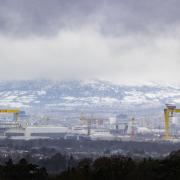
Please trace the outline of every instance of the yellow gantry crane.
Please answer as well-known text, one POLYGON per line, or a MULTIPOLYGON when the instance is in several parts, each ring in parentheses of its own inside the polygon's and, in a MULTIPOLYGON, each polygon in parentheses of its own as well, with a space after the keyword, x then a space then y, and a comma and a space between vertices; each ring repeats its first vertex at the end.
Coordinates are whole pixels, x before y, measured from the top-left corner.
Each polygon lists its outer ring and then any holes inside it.
POLYGON ((20 113, 20 110, 16 109, 0 109, 0 113, 7 113, 14 114, 14 118, 15 122, 18 122, 18 118, 20 113))
POLYGON ((170 125, 170 117, 173 117, 174 115, 174 113, 180 113, 180 109, 177 109, 176 106, 168 104, 166 104, 166 108, 164 109, 164 113, 165 127, 165 132, 164 136, 165 140, 169 140, 171 138, 170 125))

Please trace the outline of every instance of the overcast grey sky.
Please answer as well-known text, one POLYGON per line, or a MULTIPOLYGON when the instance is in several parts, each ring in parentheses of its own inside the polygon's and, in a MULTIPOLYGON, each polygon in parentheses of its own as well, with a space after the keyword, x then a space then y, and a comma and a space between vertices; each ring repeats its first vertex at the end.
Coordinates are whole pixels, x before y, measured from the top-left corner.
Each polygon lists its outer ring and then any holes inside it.
POLYGON ((178 0, 26 0, 0 0, 0 80, 26 79, 43 78, 50 78, 59 80, 70 79, 91 79, 97 78, 120 83, 136 84, 152 81, 163 83, 180 83, 180 1, 178 0))

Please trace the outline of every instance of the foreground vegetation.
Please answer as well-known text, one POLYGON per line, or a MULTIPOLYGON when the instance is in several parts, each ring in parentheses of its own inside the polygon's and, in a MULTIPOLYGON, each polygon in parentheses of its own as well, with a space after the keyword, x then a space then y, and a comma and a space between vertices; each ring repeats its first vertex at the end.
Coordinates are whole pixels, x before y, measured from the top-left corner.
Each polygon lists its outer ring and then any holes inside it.
MULTIPOLYGON (((120 180, 118 179, 127 180, 176 180, 180 180, 180 151, 175 151, 177 152, 172 153, 167 157, 163 159, 153 159, 149 158, 147 159, 135 160, 128 157, 120 156, 102 157, 95 160, 89 159, 84 159, 79 162, 75 167, 69 167, 64 171, 58 174, 54 175, 47 173, 45 168, 41 168, 34 164, 28 163, 25 159, 21 159, 18 163, 14 164, 11 159, 5 164, 0 166, 0 179, 3 180, 64 180, 120 180)), ((56 163, 58 164, 58 158, 56 163)))

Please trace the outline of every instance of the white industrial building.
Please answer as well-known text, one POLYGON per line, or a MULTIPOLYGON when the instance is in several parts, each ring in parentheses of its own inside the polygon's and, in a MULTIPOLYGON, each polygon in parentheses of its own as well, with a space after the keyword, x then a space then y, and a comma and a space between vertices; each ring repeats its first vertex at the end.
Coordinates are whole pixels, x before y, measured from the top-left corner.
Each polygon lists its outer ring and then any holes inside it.
POLYGON ((64 138, 64 137, 69 131, 70 130, 66 127, 58 126, 27 126, 29 127, 19 129, 13 128, 15 129, 10 129, 5 132, 5 136, 13 138, 14 137, 25 138, 25 139, 42 138, 64 138))

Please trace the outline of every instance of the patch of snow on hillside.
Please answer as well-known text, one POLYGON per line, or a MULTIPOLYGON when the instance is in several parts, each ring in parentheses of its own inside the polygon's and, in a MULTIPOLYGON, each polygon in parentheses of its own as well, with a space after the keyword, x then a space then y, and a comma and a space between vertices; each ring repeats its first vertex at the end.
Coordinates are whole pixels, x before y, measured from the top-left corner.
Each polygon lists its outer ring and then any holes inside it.
POLYGON ((37 91, 37 95, 41 96, 42 95, 46 95, 46 91, 42 90, 41 91, 37 91))
POLYGON ((29 105, 26 105, 22 103, 18 102, 0 102, 0 106, 3 107, 11 107, 20 108, 29 107, 29 105))

